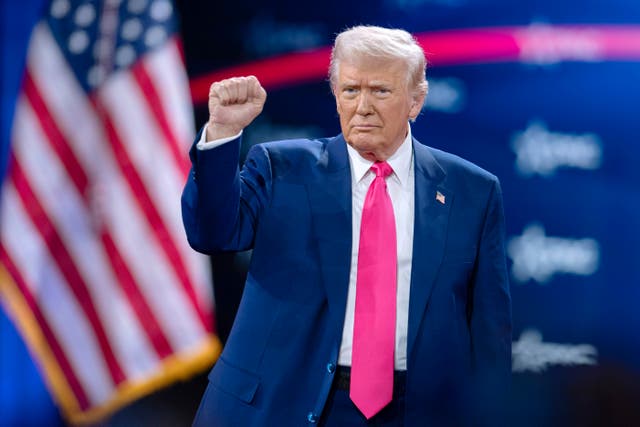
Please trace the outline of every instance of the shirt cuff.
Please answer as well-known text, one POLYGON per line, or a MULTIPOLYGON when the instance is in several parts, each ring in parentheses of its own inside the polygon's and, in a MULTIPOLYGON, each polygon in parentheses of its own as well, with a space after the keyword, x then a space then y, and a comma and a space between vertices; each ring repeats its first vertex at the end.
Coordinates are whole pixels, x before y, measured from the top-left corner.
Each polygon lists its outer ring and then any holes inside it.
POLYGON ((207 123, 202 130, 201 136, 196 146, 198 150, 207 150, 215 148, 238 138, 242 135, 243 131, 242 130, 237 134, 231 137, 222 138, 210 141, 206 141, 207 123))

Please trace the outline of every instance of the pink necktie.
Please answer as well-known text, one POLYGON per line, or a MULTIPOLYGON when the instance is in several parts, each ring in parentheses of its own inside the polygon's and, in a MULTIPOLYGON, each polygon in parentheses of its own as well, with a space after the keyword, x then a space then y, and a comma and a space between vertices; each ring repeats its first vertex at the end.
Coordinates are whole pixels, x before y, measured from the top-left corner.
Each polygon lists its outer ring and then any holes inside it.
POLYGON ((385 178, 394 171, 386 162, 376 162, 371 167, 376 176, 369 188, 364 203, 361 224, 358 260, 350 390, 350 398, 368 420, 392 400, 393 387, 396 308, 396 266, 397 262, 395 221, 391 200, 388 194, 385 178))

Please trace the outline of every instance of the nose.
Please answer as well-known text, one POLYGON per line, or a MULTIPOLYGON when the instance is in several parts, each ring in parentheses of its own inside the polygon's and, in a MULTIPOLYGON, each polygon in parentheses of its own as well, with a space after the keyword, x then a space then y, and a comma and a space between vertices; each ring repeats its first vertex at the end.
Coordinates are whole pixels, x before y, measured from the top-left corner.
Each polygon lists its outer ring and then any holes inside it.
POLYGON ((372 113, 372 105, 369 98, 369 94, 365 91, 363 91, 362 93, 361 91, 358 101, 356 113, 362 115, 368 115, 372 113))

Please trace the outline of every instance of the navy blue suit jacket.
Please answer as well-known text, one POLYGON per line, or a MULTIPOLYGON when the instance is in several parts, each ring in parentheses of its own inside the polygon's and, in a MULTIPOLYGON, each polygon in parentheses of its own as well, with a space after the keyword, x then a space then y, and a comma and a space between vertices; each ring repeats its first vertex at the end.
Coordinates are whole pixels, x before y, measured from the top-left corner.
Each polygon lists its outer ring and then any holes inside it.
MULTIPOLYGON (((345 140, 341 135, 330 139, 280 141, 253 146, 242 169, 238 170, 240 139, 206 151, 190 150, 193 167, 182 196, 183 220, 190 245, 199 252, 253 249, 246 285, 235 322, 222 354, 208 377, 210 381, 194 423, 199 426, 298 426, 316 423, 323 409, 333 379, 342 333, 348 288, 352 241, 351 194, 351 174, 345 140)), ((476 420, 476 408, 485 407, 486 396, 502 393, 511 368, 511 309, 504 250, 504 223, 501 192, 497 177, 458 157, 425 146, 414 140, 415 194, 414 239, 408 329, 406 404, 406 426, 455 425, 476 420), (438 191, 445 197, 445 204, 435 198, 438 191)))

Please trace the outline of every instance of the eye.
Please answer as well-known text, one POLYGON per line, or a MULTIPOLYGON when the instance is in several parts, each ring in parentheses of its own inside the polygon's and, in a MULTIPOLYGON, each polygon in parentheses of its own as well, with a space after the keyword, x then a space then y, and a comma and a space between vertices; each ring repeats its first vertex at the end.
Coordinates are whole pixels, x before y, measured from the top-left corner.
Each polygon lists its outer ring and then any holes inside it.
POLYGON ((375 89, 375 92, 380 95, 387 95, 391 93, 391 90, 387 88, 383 87, 375 89))
POLYGON ((347 98, 352 98, 356 96, 359 92, 359 89, 355 87, 347 86, 349 87, 344 87, 342 90, 342 94, 347 98))

